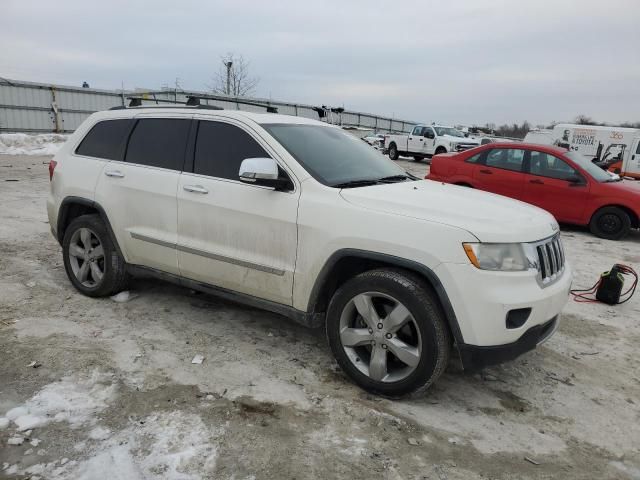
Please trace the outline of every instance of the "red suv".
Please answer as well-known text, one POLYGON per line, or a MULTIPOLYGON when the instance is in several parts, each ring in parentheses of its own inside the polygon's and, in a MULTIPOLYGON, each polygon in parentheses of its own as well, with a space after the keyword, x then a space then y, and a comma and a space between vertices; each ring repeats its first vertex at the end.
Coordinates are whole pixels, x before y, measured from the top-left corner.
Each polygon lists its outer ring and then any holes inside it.
POLYGON ((427 179, 471 187, 517 199, 540 207, 553 214, 559 222, 589 226, 592 232, 599 237, 615 240, 623 238, 631 228, 639 228, 640 206, 640 185, 630 181, 616 179, 578 153, 551 146, 521 143, 493 143, 459 153, 448 153, 434 156, 427 179))

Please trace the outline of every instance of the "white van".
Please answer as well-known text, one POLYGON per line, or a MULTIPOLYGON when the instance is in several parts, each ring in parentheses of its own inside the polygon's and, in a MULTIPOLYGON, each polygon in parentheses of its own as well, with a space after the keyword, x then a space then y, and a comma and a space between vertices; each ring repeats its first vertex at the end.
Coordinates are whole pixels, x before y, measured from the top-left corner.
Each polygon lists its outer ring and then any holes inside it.
POLYGON ((553 135, 556 145, 561 146, 580 153, 590 159, 602 162, 612 162, 616 160, 623 160, 630 150, 635 138, 640 137, 640 129, 615 127, 566 124, 559 124, 553 127, 553 135))

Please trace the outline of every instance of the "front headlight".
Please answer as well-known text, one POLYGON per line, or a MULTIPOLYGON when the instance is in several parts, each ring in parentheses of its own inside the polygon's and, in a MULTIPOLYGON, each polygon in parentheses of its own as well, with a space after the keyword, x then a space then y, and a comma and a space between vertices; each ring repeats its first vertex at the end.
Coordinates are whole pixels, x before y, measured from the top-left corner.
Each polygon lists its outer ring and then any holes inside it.
POLYGON ((467 256, 473 265, 480 269, 495 271, 525 271, 531 268, 536 268, 536 261, 533 252, 529 252, 529 246, 516 243, 507 244, 485 243, 464 243, 463 246, 467 256))

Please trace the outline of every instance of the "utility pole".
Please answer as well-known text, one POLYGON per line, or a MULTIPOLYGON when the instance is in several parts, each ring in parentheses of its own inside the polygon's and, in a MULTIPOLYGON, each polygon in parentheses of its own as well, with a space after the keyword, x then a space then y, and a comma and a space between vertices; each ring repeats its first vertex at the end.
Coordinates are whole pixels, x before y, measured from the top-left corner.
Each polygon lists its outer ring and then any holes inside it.
POLYGON ((227 95, 231 95, 230 83, 231 81, 231 70, 233 63, 232 61, 227 61, 229 62, 224 62, 225 67, 226 65, 227 71, 227 78, 226 91, 227 95))

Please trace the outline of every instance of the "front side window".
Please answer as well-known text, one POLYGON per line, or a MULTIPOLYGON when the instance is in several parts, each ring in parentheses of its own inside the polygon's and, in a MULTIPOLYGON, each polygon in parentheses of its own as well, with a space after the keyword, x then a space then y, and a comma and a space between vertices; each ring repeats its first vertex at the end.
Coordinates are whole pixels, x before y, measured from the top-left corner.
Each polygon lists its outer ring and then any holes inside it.
POLYGON ((80 155, 112 160, 122 160, 122 156, 127 135, 133 120, 129 119, 117 119, 115 120, 107 120, 97 123, 86 135, 76 150, 76 154, 80 155))
POLYGON ((567 180, 569 178, 579 176, 578 172, 574 168, 564 161, 553 155, 546 153, 534 151, 530 151, 530 174, 563 180, 567 180))
POLYGON ((598 166, 578 152, 574 151, 566 152, 566 156, 589 174, 594 179, 599 182, 608 182, 612 180, 611 176, 604 170, 598 166))
POLYGON ((493 149, 488 152, 485 162, 486 166, 508 170, 519 172, 523 172, 523 166, 525 151, 520 149, 493 149))
POLYGON ((191 119, 141 119, 137 123, 131 135, 127 148, 125 162, 182 171, 185 150, 191 119))
POLYGON ((262 125, 298 162, 298 163, 318 181, 326 185, 335 186, 348 182, 375 181, 388 177, 399 176, 406 178, 406 172, 392 161, 352 135, 334 127, 315 125, 287 124, 266 124, 262 125))
POLYGON ((248 158, 271 157, 247 132, 238 127, 227 123, 211 121, 199 121, 194 160, 194 173, 220 178, 238 180, 240 166, 243 160, 248 158))

